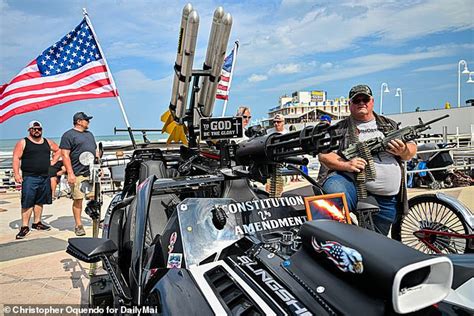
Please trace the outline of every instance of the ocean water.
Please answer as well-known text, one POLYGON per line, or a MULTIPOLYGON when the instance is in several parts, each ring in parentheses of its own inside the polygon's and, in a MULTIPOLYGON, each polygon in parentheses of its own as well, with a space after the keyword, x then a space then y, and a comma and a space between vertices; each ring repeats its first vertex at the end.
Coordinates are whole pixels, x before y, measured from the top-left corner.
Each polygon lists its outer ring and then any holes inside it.
MULTIPOLYGON (((0 139, 0 169, 11 168, 12 160, 12 154, 14 147, 19 140, 20 139, 0 139)), ((95 136, 97 142, 102 142, 104 146, 117 145, 122 145, 131 144, 128 134, 123 134, 119 135, 111 135, 95 136)), ((148 133, 147 138, 151 141, 156 141, 160 140, 167 139, 168 134, 154 133, 148 133)), ((143 141, 142 134, 134 134, 134 138, 137 143, 142 143, 143 141)), ((59 145, 60 141, 60 137, 56 138, 50 138, 54 141, 59 145)))

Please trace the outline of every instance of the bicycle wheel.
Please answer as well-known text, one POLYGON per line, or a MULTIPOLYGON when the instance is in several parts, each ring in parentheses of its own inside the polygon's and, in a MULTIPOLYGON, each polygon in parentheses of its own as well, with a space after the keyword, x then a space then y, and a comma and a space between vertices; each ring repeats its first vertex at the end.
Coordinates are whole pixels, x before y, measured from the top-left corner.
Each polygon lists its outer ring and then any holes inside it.
POLYGON ((459 254, 465 253, 467 246, 467 239, 451 235, 447 236, 441 235, 430 236, 428 240, 423 241, 413 233, 422 229, 426 229, 455 234, 468 234, 468 230, 466 224, 463 219, 449 203, 438 199, 435 195, 420 195, 409 200, 409 209, 407 214, 401 219, 400 228, 400 232, 401 242, 406 245, 428 254, 436 254, 438 252, 428 246, 427 242, 434 247, 441 253, 448 254, 452 253, 459 254))

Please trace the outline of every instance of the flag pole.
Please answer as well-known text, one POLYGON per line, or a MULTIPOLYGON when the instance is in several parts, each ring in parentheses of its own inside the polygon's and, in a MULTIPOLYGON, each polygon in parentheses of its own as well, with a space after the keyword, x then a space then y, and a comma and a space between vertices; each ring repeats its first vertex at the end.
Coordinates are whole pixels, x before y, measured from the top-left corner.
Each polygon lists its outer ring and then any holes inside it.
POLYGON ((224 101, 222 116, 222 118, 225 114, 228 100, 230 92, 231 83, 232 83, 233 74, 235 69, 234 68, 237 57, 237 54, 239 45, 239 41, 237 39, 234 44, 234 54, 231 68, 231 72, 229 80, 227 97, 224 101))
POLYGON ((118 103, 120 108, 127 127, 128 132, 135 150, 137 148, 136 144, 130 124, 126 113, 124 109, 123 104, 114 80, 106 59, 94 29, 91 21, 85 8, 83 8, 83 14, 87 24, 88 24, 95 39, 100 53, 104 61, 105 66, 107 70, 112 86, 116 92, 116 99, 118 103))

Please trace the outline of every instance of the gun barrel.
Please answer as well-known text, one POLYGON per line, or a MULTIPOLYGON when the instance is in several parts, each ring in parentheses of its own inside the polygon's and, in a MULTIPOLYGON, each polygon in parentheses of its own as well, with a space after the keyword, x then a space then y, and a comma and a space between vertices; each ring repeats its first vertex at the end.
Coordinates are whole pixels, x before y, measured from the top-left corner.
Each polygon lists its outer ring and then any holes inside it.
POLYGON ((429 125, 436 122, 444 119, 450 116, 448 115, 450 114, 446 114, 446 115, 439 117, 425 123, 423 124, 425 125, 429 125))
POLYGON ((315 126, 309 126, 299 131, 292 132, 285 134, 278 134, 278 133, 257 137, 248 140, 240 143, 235 153, 237 161, 243 164, 259 162, 263 163, 274 162, 284 162, 291 161, 296 164, 305 161, 291 158, 305 154, 310 154, 314 155, 322 152, 326 152, 338 148, 338 140, 342 137, 339 135, 335 135, 334 130, 323 125, 317 125, 315 126))
POLYGON ((299 165, 303 165, 307 166, 309 164, 309 160, 307 158, 303 157, 288 157, 283 159, 282 158, 281 162, 290 164, 299 165))

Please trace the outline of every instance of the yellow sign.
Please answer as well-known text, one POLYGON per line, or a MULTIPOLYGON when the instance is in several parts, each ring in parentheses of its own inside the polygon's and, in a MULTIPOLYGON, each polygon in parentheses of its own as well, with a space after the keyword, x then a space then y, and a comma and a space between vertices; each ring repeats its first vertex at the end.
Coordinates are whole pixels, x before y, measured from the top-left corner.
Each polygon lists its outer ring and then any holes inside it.
POLYGON ((325 93, 324 91, 320 91, 314 90, 316 91, 311 91, 311 101, 314 102, 320 102, 324 101, 325 93))

